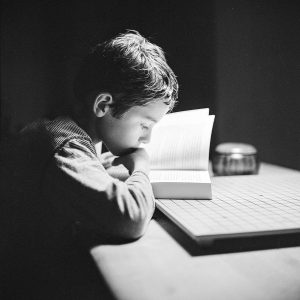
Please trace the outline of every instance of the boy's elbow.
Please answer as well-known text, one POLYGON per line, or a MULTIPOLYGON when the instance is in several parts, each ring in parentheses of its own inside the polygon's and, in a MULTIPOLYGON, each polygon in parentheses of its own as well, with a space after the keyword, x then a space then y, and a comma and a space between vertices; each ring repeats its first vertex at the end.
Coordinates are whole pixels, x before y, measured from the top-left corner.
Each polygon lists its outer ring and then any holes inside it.
POLYGON ((128 187, 123 183, 116 181, 111 187, 110 193, 107 193, 106 201, 96 202, 103 204, 99 207, 100 211, 98 209, 92 212, 95 229, 101 236, 107 237, 108 240, 112 240, 118 242, 138 239, 145 233, 154 212, 155 206, 153 195, 151 190, 143 189, 132 186, 128 187))
POLYGON ((127 193, 123 194, 119 199, 115 199, 118 206, 118 211, 120 212, 119 225, 119 231, 121 238, 134 240, 139 238, 145 233, 149 223, 153 215, 155 207, 154 200, 152 192, 146 194, 142 191, 138 189, 129 189, 127 193))
POLYGON ((134 214, 126 215, 120 223, 119 226, 119 230, 118 234, 121 239, 128 240, 135 240, 143 236, 146 231, 150 221, 153 214, 153 209, 146 212, 141 210, 137 212, 134 214))

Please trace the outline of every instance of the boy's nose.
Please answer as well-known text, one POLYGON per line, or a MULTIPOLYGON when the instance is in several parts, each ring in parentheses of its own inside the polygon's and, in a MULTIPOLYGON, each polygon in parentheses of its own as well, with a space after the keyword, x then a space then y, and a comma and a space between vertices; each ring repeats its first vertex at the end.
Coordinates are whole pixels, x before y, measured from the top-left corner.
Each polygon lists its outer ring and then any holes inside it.
POLYGON ((151 139, 151 135, 150 131, 147 135, 143 136, 140 138, 140 142, 144 143, 145 144, 149 143, 151 139))

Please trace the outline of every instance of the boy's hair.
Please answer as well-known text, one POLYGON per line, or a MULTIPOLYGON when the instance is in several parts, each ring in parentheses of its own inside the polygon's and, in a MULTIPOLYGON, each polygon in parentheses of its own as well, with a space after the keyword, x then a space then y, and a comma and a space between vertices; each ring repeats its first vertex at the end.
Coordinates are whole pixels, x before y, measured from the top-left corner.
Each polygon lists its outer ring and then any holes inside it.
POLYGON ((160 100, 170 105, 170 111, 174 106, 178 96, 178 85, 176 77, 174 73, 168 65, 163 51, 160 47, 150 42, 136 31, 130 30, 125 33, 121 34, 103 43, 97 45, 84 61, 74 82, 74 90, 76 98, 82 108, 87 105, 91 105, 91 103, 87 103, 88 99, 93 99, 102 92, 106 92, 112 94, 113 98, 112 111, 113 116, 119 117, 132 107, 145 105, 151 102, 160 100))

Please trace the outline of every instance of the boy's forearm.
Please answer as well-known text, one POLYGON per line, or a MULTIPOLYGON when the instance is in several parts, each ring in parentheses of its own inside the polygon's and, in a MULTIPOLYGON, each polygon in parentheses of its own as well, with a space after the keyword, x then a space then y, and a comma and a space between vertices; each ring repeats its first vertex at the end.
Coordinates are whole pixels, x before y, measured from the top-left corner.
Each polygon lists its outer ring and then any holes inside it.
POLYGON ((72 222, 79 221, 80 227, 85 228, 83 232, 91 231, 98 232, 99 236, 105 236, 114 239, 135 239, 141 236, 144 232, 153 214, 155 205, 151 185, 147 176, 142 170, 135 170, 129 178, 124 182, 111 178, 105 171, 98 168, 97 161, 89 165, 81 161, 79 164, 73 162, 74 158, 56 157, 60 160, 59 167, 54 164, 46 171, 47 175, 44 182, 44 193, 50 200, 60 211, 65 210, 66 217, 72 222))

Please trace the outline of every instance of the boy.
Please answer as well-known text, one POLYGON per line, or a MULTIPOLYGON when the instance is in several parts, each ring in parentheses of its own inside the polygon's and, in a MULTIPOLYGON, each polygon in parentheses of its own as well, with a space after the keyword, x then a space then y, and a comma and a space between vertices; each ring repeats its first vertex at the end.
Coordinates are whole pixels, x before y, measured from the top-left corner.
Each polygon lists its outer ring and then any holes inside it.
MULTIPOLYGON (((33 284, 55 278, 62 272, 67 272, 80 267, 77 257, 82 253, 88 253, 88 247, 101 243, 137 239, 144 233, 155 208, 151 186, 148 178, 149 160, 145 151, 139 147, 141 143, 149 143, 152 128, 174 105, 177 98, 178 86, 175 75, 166 62, 163 51, 157 46, 149 42, 136 31, 129 31, 99 45, 86 58, 74 82, 75 102, 69 116, 40 120, 26 127, 8 151, 3 150, 1 161, 1 227, 6 229, 3 237, 4 256, 8 263, 4 273, 23 283, 23 278, 17 278, 24 270, 24 264, 33 270, 31 280, 33 284), (109 176, 96 154, 95 145, 102 141, 109 151, 116 157, 114 164, 123 164, 131 175, 124 183, 109 176), (63 271, 59 262, 64 262, 63 271)), ((29 290, 27 282, 23 288, 29 290)))

